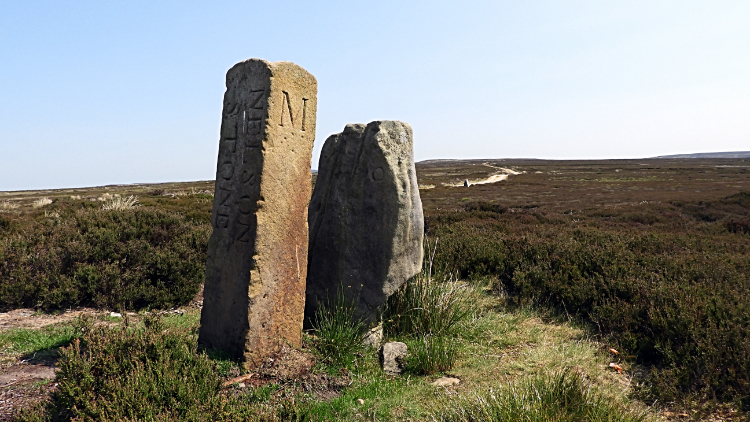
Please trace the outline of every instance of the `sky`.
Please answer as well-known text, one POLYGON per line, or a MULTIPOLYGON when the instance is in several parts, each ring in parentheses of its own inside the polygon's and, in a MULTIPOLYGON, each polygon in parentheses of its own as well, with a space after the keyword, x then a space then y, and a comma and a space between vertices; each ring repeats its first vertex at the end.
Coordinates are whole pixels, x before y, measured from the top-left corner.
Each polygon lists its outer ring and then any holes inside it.
POLYGON ((215 178, 225 72, 236 63, 249 58, 294 62, 312 73, 318 80, 317 128, 311 168, 316 168, 321 145, 330 134, 341 132, 346 124, 387 119, 407 121, 414 130, 415 159, 504 158, 581 159, 636 158, 683 153, 750 150, 750 1, 738 1, 541 1, 271 1, 20 1, 0 0, 0 191, 98 186, 112 184, 207 180, 215 178))

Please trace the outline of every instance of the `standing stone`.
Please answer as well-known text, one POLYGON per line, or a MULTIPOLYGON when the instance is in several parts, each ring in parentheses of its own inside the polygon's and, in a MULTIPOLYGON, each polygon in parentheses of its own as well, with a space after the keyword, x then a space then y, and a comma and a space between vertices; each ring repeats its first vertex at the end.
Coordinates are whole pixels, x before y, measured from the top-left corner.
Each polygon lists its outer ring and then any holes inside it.
POLYGON ((311 191, 310 163, 315 132, 317 83, 311 74, 291 62, 268 62, 257 58, 235 64, 227 73, 212 219, 213 231, 209 242, 199 343, 222 349, 243 360, 246 368, 257 367, 281 348, 283 343, 300 346, 304 307, 308 236, 307 212, 311 191))
POLYGON ((413 156, 412 128, 406 123, 397 121, 377 121, 367 124, 348 124, 342 133, 329 136, 321 152, 316 185, 311 199, 309 215, 310 239, 305 316, 307 327, 312 326, 318 306, 326 303, 343 291, 348 301, 356 306, 355 316, 363 319, 368 326, 376 325, 386 299, 407 280, 420 272, 422 266, 424 221, 413 156))

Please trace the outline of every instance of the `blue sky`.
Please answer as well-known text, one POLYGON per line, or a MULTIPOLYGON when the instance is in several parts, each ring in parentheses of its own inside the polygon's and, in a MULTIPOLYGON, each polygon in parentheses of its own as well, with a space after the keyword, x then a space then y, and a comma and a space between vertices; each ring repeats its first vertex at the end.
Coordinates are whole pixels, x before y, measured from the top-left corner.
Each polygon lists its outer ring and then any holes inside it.
POLYGON ((324 140, 350 123, 392 118, 410 123, 415 131, 415 159, 454 158, 634 158, 679 153, 750 150, 750 1, 458 1, 193 2, 189 1, 38 1, 0 2, 0 190, 76 187, 121 183, 203 180, 214 179, 225 72, 236 62, 253 57, 274 61, 293 61, 310 71, 318 80, 318 114, 313 169, 324 140))

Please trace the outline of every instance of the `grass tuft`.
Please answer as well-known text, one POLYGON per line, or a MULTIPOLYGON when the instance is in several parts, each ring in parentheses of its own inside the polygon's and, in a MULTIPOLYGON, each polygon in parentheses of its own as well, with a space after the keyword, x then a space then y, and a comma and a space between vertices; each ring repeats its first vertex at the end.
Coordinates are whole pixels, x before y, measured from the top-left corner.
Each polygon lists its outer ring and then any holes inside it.
POLYGON ((347 301, 345 296, 341 290, 335 297, 322 304, 316 311, 315 320, 313 324, 313 330, 316 336, 313 342, 316 351, 323 363, 335 369, 342 368, 351 368, 356 358, 356 353, 362 349, 362 339, 365 327, 362 321, 355 317, 356 307, 355 303, 347 301))
POLYGON ((431 335, 425 335, 424 337, 414 340, 407 340, 407 344, 409 353, 406 360, 406 371, 419 375, 428 375, 448 371, 452 369, 459 356, 457 342, 450 337, 439 335, 435 336, 431 335))
POLYGON ((409 280, 399 290, 389 297, 384 314, 384 330, 385 334, 392 337, 399 336, 435 336, 448 335, 455 326, 469 315, 470 309, 467 299, 466 284, 459 281, 453 273, 433 278, 432 269, 432 262, 437 245, 437 241, 433 247, 433 251, 421 274, 409 280))
POLYGON ((20 204, 13 202, 5 200, 1 201, 0 202, 0 212, 5 211, 16 209, 20 207, 20 204))
POLYGON ((389 297, 383 316, 384 334, 390 338, 401 338, 409 347, 406 370, 414 374, 427 375, 450 370, 458 358, 458 342, 454 338, 456 326, 470 315, 472 310, 469 302, 471 295, 468 285, 458 280, 456 274, 442 274, 433 277, 433 262, 437 246, 437 241, 432 245, 426 240, 425 245, 429 259, 425 261, 422 272, 405 283, 399 290, 389 297))
POLYGON ((126 198, 119 196, 108 199, 102 206, 102 210, 123 210, 132 209, 140 205, 138 201, 138 197, 132 195, 126 198))
POLYGON ((580 374, 566 370, 555 374, 538 376, 530 380, 504 386, 498 389, 468 397, 461 397, 449 400, 437 411, 430 416, 433 421, 446 422, 462 422, 523 421, 536 422, 557 421, 561 422, 594 421, 638 422, 647 420, 645 415, 628 409, 600 392, 595 386, 585 382, 580 374))
POLYGON ((44 197, 33 201, 32 204, 33 208, 38 208, 43 207, 47 205, 52 204, 53 201, 49 198, 48 197, 44 197))

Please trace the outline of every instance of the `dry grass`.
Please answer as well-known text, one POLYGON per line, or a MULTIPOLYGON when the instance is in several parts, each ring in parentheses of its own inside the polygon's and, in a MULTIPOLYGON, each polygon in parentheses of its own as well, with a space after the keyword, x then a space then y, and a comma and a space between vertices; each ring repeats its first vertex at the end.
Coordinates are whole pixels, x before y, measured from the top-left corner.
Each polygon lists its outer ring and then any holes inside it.
POLYGON ((194 182, 180 182, 152 184, 110 185, 106 186, 45 190, 17 191, 8 191, 0 192, 0 212, 5 211, 2 204, 6 202, 12 205, 20 205, 12 208, 14 213, 24 214, 35 210, 32 205, 32 201, 45 197, 54 201, 60 199, 77 201, 84 200, 91 202, 104 202, 108 199, 118 196, 126 197, 132 195, 139 196, 142 200, 146 197, 153 197, 152 192, 159 190, 164 191, 180 191, 198 194, 213 195, 214 181, 196 181, 194 182))
POLYGON ((103 204, 102 209, 105 210, 121 210, 132 209, 140 205, 138 201, 138 197, 132 195, 126 198, 119 196, 113 197, 109 199, 103 204))
POLYGON ((43 197, 33 201, 32 204, 33 208, 40 208, 50 204, 54 201, 47 197, 43 197))
POLYGON ((3 212, 12 210, 16 209, 20 207, 20 204, 16 203, 5 200, 4 201, 0 201, 0 212, 3 212))
POLYGON ((522 308, 511 311, 505 309, 504 300, 479 285, 470 291, 468 301, 473 304, 474 314, 468 319, 460 323, 458 327, 462 344, 461 358, 451 372, 459 377, 465 389, 483 389, 518 380, 532 375, 545 374, 566 369, 573 369, 604 389, 610 394, 625 399, 632 385, 628 373, 620 374, 609 369, 609 363, 621 361, 608 351, 609 345, 602 344, 588 336, 586 330, 571 322, 561 320, 528 308, 522 308))

